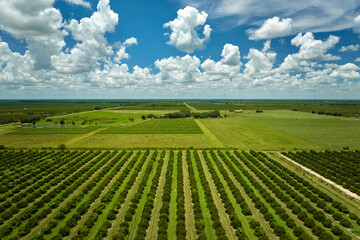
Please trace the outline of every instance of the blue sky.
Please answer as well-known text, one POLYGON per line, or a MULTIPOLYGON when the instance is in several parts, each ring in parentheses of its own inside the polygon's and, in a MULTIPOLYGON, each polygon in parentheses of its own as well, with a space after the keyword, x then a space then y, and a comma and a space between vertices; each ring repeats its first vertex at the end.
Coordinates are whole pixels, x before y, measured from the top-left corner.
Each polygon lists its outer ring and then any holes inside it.
POLYGON ((156 0, 152 1, 134 0, 44 0, 38 1, 14 0, 0 2, 0 98, 191 98, 208 98, 303 99, 359 99, 360 87, 360 41, 360 2, 348 0, 343 1, 329 0, 309 1, 271 0, 267 1, 229 0, 156 0))

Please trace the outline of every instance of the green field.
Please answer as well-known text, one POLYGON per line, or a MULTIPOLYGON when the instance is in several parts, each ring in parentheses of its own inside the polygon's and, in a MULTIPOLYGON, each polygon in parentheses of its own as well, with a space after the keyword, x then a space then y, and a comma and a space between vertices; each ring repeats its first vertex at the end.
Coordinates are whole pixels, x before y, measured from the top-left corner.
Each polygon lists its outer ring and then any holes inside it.
MULTIPOLYGON (((27 150, 23 151, 0 150, 0 238, 5 240, 16 239, 194 239, 202 238, 211 239, 322 239, 328 240, 347 239, 356 239, 360 237, 360 206, 352 200, 348 199, 281 160, 263 152, 233 150, 164 150, 140 150, 27 150)), ((346 156, 357 156, 358 152, 348 151, 340 153, 346 156)), ((329 155, 339 153, 328 151, 329 155)))
POLYGON ((139 123, 140 124, 135 124, 128 126, 112 127, 100 132, 100 134, 107 134, 111 133, 116 134, 202 134, 202 131, 193 119, 152 119, 139 123))
POLYGON ((261 113, 250 110, 239 113, 220 111, 224 118, 186 119, 152 119, 142 120, 141 116, 151 114, 158 116, 170 111, 166 110, 151 111, 147 110, 133 110, 129 111, 102 111, 83 113, 68 116, 52 118, 52 121, 41 120, 38 125, 54 127, 40 127, 36 128, 26 127, 18 130, 17 125, 0 126, 0 145, 7 147, 55 147, 62 143, 69 147, 120 148, 165 147, 184 148, 182 147, 227 148, 231 147, 249 150, 273 150, 340 149, 345 148, 360 149, 360 121, 356 118, 322 115, 296 111, 278 110, 265 110, 261 113), (58 121, 64 118, 67 124, 62 128, 58 121), (85 125, 79 124, 84 118, 89 120, 85 125), (82 119, 72 125, 70 119, 82 119), (64 135, 60 138, 53 138, 51 134, 64 135), (134 122, 129 122, 130 117, 134 117, 134 122), (112 118, 115 122, 105 122, 112 118), (35 143, 45 142, 44 146, 35 143), (28 137, 32 134, 38 137, 28 137), (95 129, 100 129, 95 134, 95 129), (35 138, 44 138, 44 140, 35 138))
POLYGON ((355 119, 314 114, 301 112, 268 110, 263 113, 256 113, 253 111, 246 111, 243 113, 235 113, 223 112, 230 117, 219 119, 205 119, 199 120, 227 147, 233 147, 245 149, 271 150, 290 149, 332 149, 330 148, 340 149, 346 146, 357 149, 360 148, 360 121, 355 119))
POLYGON ((95 134, 93 135, 82 139, 70 145, 66 145, 70 148, 187 148, 191 147, 198 148, 207 148, 213 146, 204 134, 95 134))
POLYGON ((57 126, 59 127, 39 127, 33 128, 29 127, 16 129, 9 133, 10 134, 17 134, 22 135, 22 134, 26 135, 31 134, 84 134, 95 130, 99 128, 100 127, 63 127, 57 126))

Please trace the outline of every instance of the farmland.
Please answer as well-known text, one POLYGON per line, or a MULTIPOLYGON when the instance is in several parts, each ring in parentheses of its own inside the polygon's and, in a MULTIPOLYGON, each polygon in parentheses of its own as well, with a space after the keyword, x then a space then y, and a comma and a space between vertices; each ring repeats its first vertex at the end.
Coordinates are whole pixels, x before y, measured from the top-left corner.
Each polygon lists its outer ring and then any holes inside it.
POLYGON ((259 102, 245 101, 154 101, 148 100, 96 102, 92 104, 71 102, 73 108, 63 111, 59 110, 33 122, 2 125, 0 129, 0 203, 0 239, 219 239, 337 239, 360 239, 360 207, 358 201, 336 188, 336 184, 355 194, 360 194, 359 175, 360 122, 356 114, 357 105, 353 102, 344 102, 345 106, 341 115, 312 113, 304 106, 318 107, 316 111, 327 108, 338 112, 338 102, 279 102, 281 109, 274 109, 276 104, 270 101, 259 102), (329 184, 289 162, 285 158, 300 164, 333 182, 329 184), (216 118, 196 117, 212 110, 220 110, 216 118), (192 115, 170 118, 187 109, 192 115), (243 113, 236 113, 231 110, 243 108, 243 113), (303 111, 289 109, 295 106, 303 111))
POLYGON ((199 148, 238 148, 246 150, 314 150, 341 149, 345 148, 360 149, 360 121, 356 118, 337 116, 322 115, 296 111, 280 110, 264 110, 262 114, 252 110, 247 110, 242 113, 236 113, 225 110, 220 111, 222 118, 210 118, 196 119, 192 118, 174 119, 156 119, 152 117, 143 121, 143 117, 152 116, 158 117, 177 110, 103 110, 92 112, 78 113, 44 119, 36 123, 36 129, 30 125, 17 128, 20 124, 13 124, 0 126, 0 145, 7 147, 19 148, 38 147, 55 148, 64 143, 68 148, 139 148, 157 147, 186 148, 190 147, 199 148), (64 119, 64 125, 59 124, 64 119))
POLYGON ((198 125, 197 125, 193 119, 153 119, 151 120, 145 121, 141 123, 129 126, 125 126, 114 128, 109 128, 99 133, 131 134, 202 134, 202 132, 198 125))
POLYGON ((360 151, 350 152, 343 151, 341 152, 334 152, 326 151, 322 152, 308 151, 295 152, 297 153, 291 152, 285 153, 283 154, 287 156, 296 161, 302 165, 311 169, 325 177, 339 184, 360 196, 360 172, 359 174, 360 164, 359 160, 360 156, 360 151))
POLYGON ((92 119, 92 123, 114 123, 119 121, 123 123, 127 121, 129 117, 136 119, 138 117, 127 116, 123 115, 120 119, 116 116, 109 114, 106 116, 96 112, 104 110, 112 110, 128 112, 155 111, 196 110, 234 110, 238 109, 251 110, 292 110, 307 112, 313 112, 320 115, 331 115, 351 117, 360 117, 360 102, 355 100, 350 101, 342 100, 278 100, 185 100, 0 100, 0 124, 16 122, 30 122, 43 120, 49 117, 53 117, 74 114, 74 116, 82 112, 87 112, 91 115, 83 115, 78 118, 69 118, 68 120, 77 124, 82 124, 85 120, 88 125, 92 119))
MULTIPOLYGON (((0 239, 197 239, 357 239, 360 235, 360 206, 341 199, 339 195, 304 176, 300 174, 292 167, 264 152, 232 150, 209 150, 28 150, 22 151, 6 150, 0 151, 2 162, 1 168, 0 209, 0 239)), ((342 154, 355 155, 359 152, 351 151, 342 154)), ((337 151, 328 153, 336 156, 337 151)))

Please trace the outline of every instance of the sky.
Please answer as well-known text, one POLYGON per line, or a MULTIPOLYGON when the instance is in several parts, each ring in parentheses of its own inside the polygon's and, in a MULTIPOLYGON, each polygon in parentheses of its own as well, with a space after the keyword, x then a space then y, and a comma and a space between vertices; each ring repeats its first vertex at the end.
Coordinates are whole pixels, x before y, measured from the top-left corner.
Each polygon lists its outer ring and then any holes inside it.
POLYGON ((39 0, 35 1, 21 0, 0 0, 0 99, 131 99, 135 98, 150 99, 254 99, 360 99, 360 1, 356 0, 296 0, 151 0, 39 0))

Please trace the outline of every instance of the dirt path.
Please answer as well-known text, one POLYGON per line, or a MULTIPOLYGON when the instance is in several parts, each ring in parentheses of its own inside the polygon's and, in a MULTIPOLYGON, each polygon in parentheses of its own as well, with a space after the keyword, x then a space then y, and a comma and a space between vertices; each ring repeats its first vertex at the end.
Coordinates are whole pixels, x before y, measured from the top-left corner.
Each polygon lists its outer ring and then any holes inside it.
POLYGON ((146 240, 148 240, 157 239, 158 225, 158 223, 160 215, 160 210, 162 206, 162 198, 164 190, 166 171, 168 165, 169 159, 169 152, 166 152, 166 154, 164 160, 163 168, 159 179, 159 184, 157 189, 156 196, 154 202, 154 207, 152 212, 152 216, 149 223, 149 227, 147 230, 146 236, 146 240))
POLYGON ((196 111, 197 111, 197 109, 191 106, 185 102, 182 103, 191 110, 196 111))
POLYGON ((189 178, 188 165, 186 159, 186 152, 183 152, 183 163, 182 168, 183 166, 184 187, 184 192, 185 212, 185 219, 186 235, 186 239, 188 239, 192 240, 197 239, 197 237, 195 225, 195 221, 193 209, 193 205, 191 196, 190 183, 189 178))
POLYGON ((359 204, 360 204, 360 196, 354 193, 347 189, 346 189, 330 180, 326 178, 312 170, 304 166, 289 158, 285 156, 280 153, 274 153, 275 156, 288 162, 292 165, 300 169, 309 175, 315 178, 320 181, 325 183, 329 185, 340 193, 349 198, 355 201, 359 204))
POLYGON ((172 181, 170 198, 169 207, 169 213, 168 232, 168 238, 171 239, 176 239, 176 234, 177 214, 177 200, 176 202, 177 194, 176 188, 177 186, 177 155, 175 151, 174 153, 173 167, 172 176, 172 181))
POLYGON ((97 129, 88 133, 84 134, 81 134, 81 135, 71 139, 66 142, 65 145, 70 145, 78 141, 93 135, 96 133, 97 133, 107 128, 100 128, 98 129, 97 129))
POLYGON ((209 171, 209 169, 204 159, 203 153, 199 153, 200 157, 201 164, 203 167, 204 173, 207 180, 209 184, 210 190, 213 197, 214 203, 218 211, 220 220, 223 226, 227 236, 230 239, 237 239, 235 232, 231 225, 230 220, 227 214, 224 206, 221 200, 219 193, 217 192, 217 188, 215 184, 209 171))
POLYGON ((223 148, 225 147, 223 143, 219 140, 217 139, 215 135, 213 135, 209 129, 198 119, 195 119, 195 121, 201 129, 210 142, 213 146, 214 147, 218 147, 223 148))
MULTIPOLYGON (((205 227, 203 231, 206 235, 207 239, 211 240, 215 240, 216 239, 215 230, 213 227, 213 223, 211 218, 211 214, 206 201, 206 194, 203 188, 200 177, 199 170, 196 163, 195 157, 191 156, 192 167, 194 176, 196 182, 196 186, 199 197, 200 208, 201 208, 202 213, 205 227)), ((199 235, 202 234, 201 232, 199 235)))

